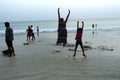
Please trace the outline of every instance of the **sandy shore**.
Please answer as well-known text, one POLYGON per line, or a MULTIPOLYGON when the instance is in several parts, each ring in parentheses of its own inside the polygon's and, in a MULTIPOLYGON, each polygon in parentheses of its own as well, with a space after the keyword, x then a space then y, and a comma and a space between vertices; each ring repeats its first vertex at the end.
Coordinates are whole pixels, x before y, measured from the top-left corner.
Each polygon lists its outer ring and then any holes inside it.
POLYGON ((81 50, 79 47, 75 58, 72 57, 75 42, 74 38, 75 36, 75 32, 69 32, 68 35, 68 43, 65 47, 61 46, 57 46, 55 45, 57 37, 57 33, 40 33, 39 37, 36 36, 36 40, 29 43, 31 44, 27 45, 23 45, 26 41, 26 35, 19 35, 15 36, 14 44, 16 55, 15 57, 7 57, 3 56, 1 51, 5 49, 6 49, 6 45, 4 41, 4 37, 1 36, 0 39, 1 44, 0 47, 0 80, 120 80, 120 53, 120 35, 119 30, 112 30, 104 31, 100 30, 102 31, 95 31, 95 33, 93 36, 92 31, 84 31, 83 37, 83 41, 85 48, 85 52, 87 56, 87 58, 83 58, 81 50))

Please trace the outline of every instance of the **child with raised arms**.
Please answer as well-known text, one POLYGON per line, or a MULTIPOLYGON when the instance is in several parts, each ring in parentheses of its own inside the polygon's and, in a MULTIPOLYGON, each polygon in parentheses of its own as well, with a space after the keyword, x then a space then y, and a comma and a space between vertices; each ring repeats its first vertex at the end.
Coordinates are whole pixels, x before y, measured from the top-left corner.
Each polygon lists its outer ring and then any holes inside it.
POLYGON ((82 20, 81 24, 82 22, 82 28, 79 28, 79 21, 77 21, 77 26, 76 37, 75 38, 76 42, 73 56, 74 58, 76 55, 76 51, 78 47, 78 45, 80 45, 83 53, 84 58, 85 57, 87 57, 84 52, 84 49, 82 41, 82 35, 84 26, 84 22, 82 20))

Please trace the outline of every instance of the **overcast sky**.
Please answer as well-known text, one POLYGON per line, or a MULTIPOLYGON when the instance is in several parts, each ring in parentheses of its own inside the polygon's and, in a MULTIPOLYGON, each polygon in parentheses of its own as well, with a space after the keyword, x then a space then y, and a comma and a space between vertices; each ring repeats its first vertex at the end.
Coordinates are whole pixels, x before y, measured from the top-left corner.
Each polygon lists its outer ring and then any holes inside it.
POLYGON ((71 12, 70 17, 70 19, 83 19, 100 18, 120 18, 120 0, 0 0, 0 22, 9 21, 20 21, 43 20, 57 20, 57 9, 60 8, 61 16, 61 17, 65 18, 68 12, 68 10, 69 8, 71 12))

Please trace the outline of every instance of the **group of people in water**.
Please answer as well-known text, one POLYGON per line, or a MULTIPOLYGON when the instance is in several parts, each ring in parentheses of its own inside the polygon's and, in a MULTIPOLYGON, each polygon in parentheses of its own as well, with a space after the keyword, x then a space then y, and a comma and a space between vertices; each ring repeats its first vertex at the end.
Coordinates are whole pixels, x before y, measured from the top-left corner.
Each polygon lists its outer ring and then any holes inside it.
MULTIPOLYGON (((68 20, 70 14, 70 10, 68 8, 68 13, 66 18, 64 21, 64 18, 61 18, 60 13, 60 8, 58 8, 58 28, 57 33, 58 31, 58 37, 56 43, 56 45, 63 44, 64 47, 67 43, 67 33, 66 24, 68 20)), ((11 27, 10 26, 9 22, 5 22, 6 31, 5 35, 9 35, 11 36, 6 36, 6 43, 8 47, 8 50, 4 50, 6 51, 10 51, 9 55, 12 56, 12 55, 15 56, 13 45, 12 40, 13 42, 13 31, 11 27)), ((76 51, 78 47, 78 45, 80 45, 82 50, 83 56, 86 57, 87 57, 85 54, 82 41, 82 35, 84 26, 84 22, 82 21, 81 20, 82 26, 82 28, 79 28, 79 21, 77 21, 77 26, 76 37, 75 38, 76 42, 73 56, 74 58, 76 55, 76 51)), ((32 26, 28 26, 27 33, 27 41, 31 40, 31 36, 33 41, 34 39, 35 41, 34 29, 35 28, 31 25, 32 26)), ((39 27, 37 27, 37 34, 39 37, 39 27)))

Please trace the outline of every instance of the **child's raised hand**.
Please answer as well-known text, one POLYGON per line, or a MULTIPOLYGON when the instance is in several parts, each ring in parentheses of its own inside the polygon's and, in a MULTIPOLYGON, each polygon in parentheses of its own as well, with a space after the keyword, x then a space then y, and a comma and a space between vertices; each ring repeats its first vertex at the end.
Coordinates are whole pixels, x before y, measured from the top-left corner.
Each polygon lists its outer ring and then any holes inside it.
POLYGON ((57 9, 60 10, 60 8, 57 9))
POLYGON ((68 9, 69 14, 70 13, 70 9, 68 9))
POLYGON ((81 21, 81 23, 84 23, 84 21, 81 21))

